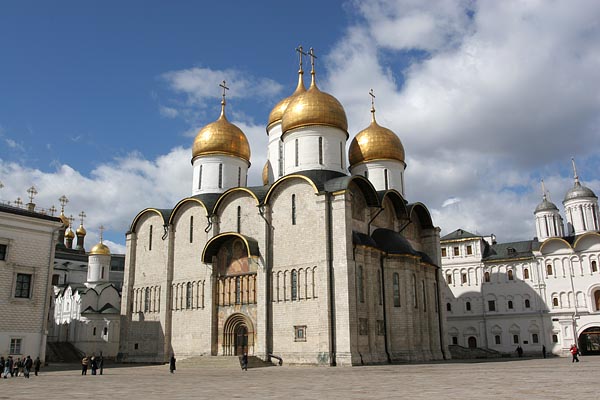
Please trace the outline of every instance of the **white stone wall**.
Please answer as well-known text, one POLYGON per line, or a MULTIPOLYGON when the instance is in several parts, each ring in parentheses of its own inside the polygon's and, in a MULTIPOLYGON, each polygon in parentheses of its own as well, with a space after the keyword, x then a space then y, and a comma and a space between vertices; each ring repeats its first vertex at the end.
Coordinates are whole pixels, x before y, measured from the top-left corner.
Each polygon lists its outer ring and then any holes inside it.
POLYGON ((355 165, 350 169, 351 175, 358 175, 366 177, 373 185, 377 191, 392 189, 396 190, 403 196, 405 196, 404 185, 404 176, 405 164, 396 160, 375 160, 355 165))
POLYGON ((243 187, 247 185, 247 172, 249 167, 249 163, 243 159, 227 155, 208 155, 204 156, 196 157, 193 161, 192 195, 207 193, 222 193, 231 188, 241 186, 243 187), (218 173, 221 168, 221 174, 218 173))
POLYGON ((283 135, 284 151, 284 171, 286 175, 299 171, 312 170, 328 170, 346 173, 346 147, 347 133, 339 129, 327 126, 308 126, 295 129, 283 135), (319 138, 322 138, 322 162, 319 162, 319 138), (296 153, 296 140, 298 144, 298 150, 296 153))
POLYGON ((592 231, 597 231, 599 229, 598 217, 599 219, 597 199, 587 198, 578 198, 564 202, 565 212, 567 220, 568 230, 568 235, 577 235, 592 231))
POLYGON ((284 166, 284 158, 283 143, 281 140, 282 131, 281 130, 281 121, 272 124, 269 128, 268 133, 269 138, 268 139, 267 158, 271 165, 271 176, 269 176, 269 182, 273 182, 285 174, 283 166, 284 166))

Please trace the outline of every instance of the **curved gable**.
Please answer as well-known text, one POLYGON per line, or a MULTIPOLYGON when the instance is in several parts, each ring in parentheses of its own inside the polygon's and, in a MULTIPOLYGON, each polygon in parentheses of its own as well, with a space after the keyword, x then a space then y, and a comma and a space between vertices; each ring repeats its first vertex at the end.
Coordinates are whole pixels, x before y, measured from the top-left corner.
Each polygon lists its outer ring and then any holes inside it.
POLYGON ((561 238, 549 238, 541 244, 539 251, 543 254, 548 254, 556 252, 563 250, 571 250, 571 245, 565 240, 561 238))
POLYGON ((162 220, 164 225, 167 225, 169 223, 170 217, 172 210, 170 209, 166 209, 146 208, 137 214, 132 223, 130 227, 129 232, 135 232, 138 223, 141 218, 145 215, 149 213, 156 213, 162 220))
POLYGON ((226 232, 213 237, 206 244, 202 253, 202 261, 206 263, 212 263, 212 258, 217 255, 218 250, 224 243, 233 238, 240 238, 244 242, 248 257, 256 256, 260 255, 258 243, 255 239, 233 232, 226 232))
POLYGON ((313 180, 306 176, 298 174, 294 174, 290 175, 287 175, 277 180, 269 189, 264 199, 264 203, 268 203, 275 189, 279 187, 282 183, 291 180, 298 179, 306 181, 313 189, 315 194, 319 193, 317 186, 313 180))
POLYGON ((331 179, 325 183, 324 188, 327 192, 336 193, 346 192, 351 184, 355 184, 362 193, 368 206, 373 207, 380 207, 380 201, 377 192, 369 180, 362 176, 358 175, 354 175, 350 176, 347 176, 331 179))
POLYGON ((583 251, 595 249, 600 249, 600 234, 596 232, 589 232, 582 235, 575 240, 573 247, 576 251, 583 251))
POLYGON ((173 209, 169 217, 168 224, 172 224, 174 220, 178 215, 180 211, 185 205, 192 204, 199 204, 204 208, 206 216, 210 215, 209 214, 209 209, 207 205, 200 199, 193 197, 189 197, 181 200, 177 204, 173 209))
POLYGON ((415 216, 422 228, 434 228, 431 216, 429 211, 425 205, 419 202, 415 203, 409 204, 408 209, 409 216, 412 221, 415 216))
POLYGON ((239 194, 246 195, 253 198, 258 206, 260 201, 256 194, 247 188, 245 187, 236 187, 228 190, 221 195, 217 201, 214 207, 213 212, 214 214, 218 214, 219 207, 220 207, 225 203, 225 199, 230 196, 235 194, 239 194))
POLYGON ((399 192, 393 189, 391 190, 383 191, 379 192, 381 197, 381 203, 383 206, 385 199, 389 200, 392 204, 397 218, 409 218, 409 215, 405 200, 399 192))

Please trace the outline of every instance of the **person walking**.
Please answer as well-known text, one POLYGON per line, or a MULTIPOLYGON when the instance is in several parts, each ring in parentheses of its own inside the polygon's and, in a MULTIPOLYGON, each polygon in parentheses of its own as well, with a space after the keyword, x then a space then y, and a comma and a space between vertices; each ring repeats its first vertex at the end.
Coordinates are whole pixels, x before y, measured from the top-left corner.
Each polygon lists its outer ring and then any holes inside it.
POLYGON ((18 377, 19 375, 20 370, 22 367, 22 362, 20 357, 19 357, 16 362, 13 363, 13 376, 18 377))
POLYGON ((169 370, 170 368, 170 373, 173 373, 176 369, 176 359, 173 353, 170 358, 169 365, 170 365, 169 370))
POLYGON ((94 355, 93 357, 92 355, 91 360, 91 373, 92 375, 96 375, 97 369, 98 368, 97 361, 94 355))
POLYGON ((87 375, 87 371, 89 363, 89 359, 86 354, 82 359, 81 363, 82 367, 82 371, 81 375, 87 375))
POLYGON ((242 357, 241 364, 242 370, 247 371, 248 367, 248 356, 246 352, 245 351, 242 357))
POLYGON ((8 356, 5 362, 4 375, 4 379, 8 379, 7 378, 9 374, 12 376, 13 361, 12 356, 8 356))
POLYGON ((30 372, 33 365, 33 361, 29 355, 28 355, 23 363, 24 374, 25 378, 29 379, 30 375, 30 372))
POLYGON ((544 344, 542 347, 542 354, 543 358, 546 358, 546 348, 544 344))
POLYGON ((33 363, 34 369, 34 373, 37 377, 40 370, 41 365, 41 361, 38 355, 33 363))
POLYGON ((579 362, 578 355, 579 355, 579 351, 576 345, 574 344, 573 344, 570 349, 570 351, 572 355, 572 362, 579 362))
POLYGON ((103 375, 103 367, 104 361, 103 356, 101 351, 101 353, 98 361, 99 373, 101 375, 103 375))

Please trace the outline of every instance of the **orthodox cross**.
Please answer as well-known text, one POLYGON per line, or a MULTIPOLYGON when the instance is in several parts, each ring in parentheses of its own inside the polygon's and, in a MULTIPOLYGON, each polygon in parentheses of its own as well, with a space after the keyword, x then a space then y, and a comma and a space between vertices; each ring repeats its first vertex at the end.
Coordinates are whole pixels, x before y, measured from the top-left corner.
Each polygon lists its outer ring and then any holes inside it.
POLYGON ((50 211, 51 216, 54 216, 54 214, 57 210, 53 204, 48 210, 49 213, 50 211))
POLYGON ((100 232, 100 243, 104 242, 103 241, 103 232, 105 229, 105 228, 102 224, 99 228, 100 232))
POLYGON ((38 192, 34 186, 32 186, 28 189, 27 190, 28 195, 29 193, 30 203, 33 203, 33 200, 34 196, 38 194, 38 192))
POLYGON ((577 172, 575 162, 573 157, 572 159, 572 163, 574 175, 574 179, 576 183, 579 183, 579 180, 577 172))
POLYGON ((74 220, 74 218, 72 214, 67 218, 69 221, 69 226, 71 227, 74 220))
POLYGON ((14 201, 14 203, 17 207, 21 208, 21 207, 23 203, 20 197, 18 197, 17 200, 14 201))
POLYGON ((303 49, 302 45, 300 45, 295 49, 299 54, 299 61, 300 71, 304 70, 303 69, 303 60, 302 56, 304 55, 305 57, 307 54, 307 53, 303 51, 303 49))
POLYGON ((311 57, 311 73, 314 73, 315 59, 318 57, 314 54, 314 50, 312 47, 309 49, 308 56, 311 57))
POLYGON ((369 92, 369 94, 372 98, 371 101, 372 107, 372 111, 374 111, 374 100, 376 97, 374 94, 374 90, 371 88, 369 92))
POLYGON ((544 181, 542 178, 541 183, 543 195, 543 199, 546 199, 546 191, 544 181))
POLYGON ((80 218, 81 222, 81 226, 83 226, 84 218, 88 217, 87 216, 84 211, 81 211, 78 215, 80 218))
POLYGON ((230 89, 226 86, 226 81, 224 79, 221 84, 218 85, 223 89, 222 100, 222 102, 225 103, 226 91, 230 89))
POLYGON ((64 213, 64 209, 66 205, 69 201, 67 197, 64 195, 63 195, 58 199, 61 205, 61 214, 64 213))

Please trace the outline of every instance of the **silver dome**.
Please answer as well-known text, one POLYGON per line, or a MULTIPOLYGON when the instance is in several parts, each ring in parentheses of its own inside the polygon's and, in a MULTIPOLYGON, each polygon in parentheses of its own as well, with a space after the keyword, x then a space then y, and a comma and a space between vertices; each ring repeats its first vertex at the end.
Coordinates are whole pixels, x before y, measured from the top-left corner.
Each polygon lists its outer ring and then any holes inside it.
POLYGON ((543 211, 558 211, 558 209, 556 205, 544 197, 543 201, 536 207, 535 212, 535 213, 543 211))
POLYGON ((573 199, 582 198, 597 198, 597 197, 592 190, 580 184, 581 183, 577 180, 575 183, 574 187, 569 190, 566 194, 563 203, 573 199))

